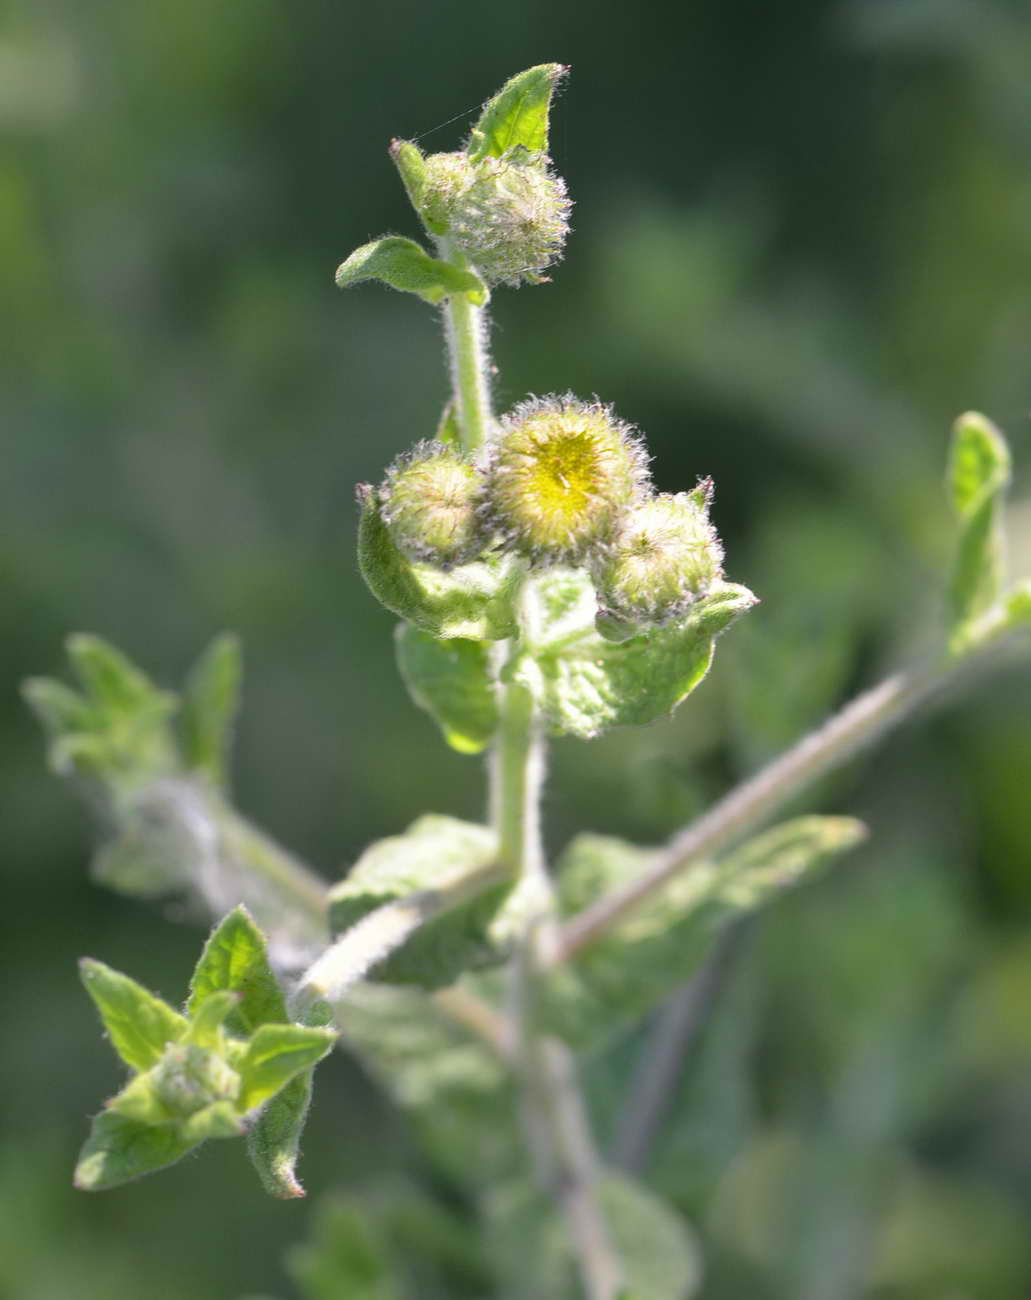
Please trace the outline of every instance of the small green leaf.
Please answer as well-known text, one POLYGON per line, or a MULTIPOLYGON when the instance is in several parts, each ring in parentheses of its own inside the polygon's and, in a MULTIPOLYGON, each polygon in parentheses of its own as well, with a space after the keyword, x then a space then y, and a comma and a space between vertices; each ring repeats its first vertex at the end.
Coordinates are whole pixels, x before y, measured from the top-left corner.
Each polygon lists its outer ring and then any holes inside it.
POLYGON ((240 1137, 244 1132, 244 1125, 240 1115, 231 1102, 222 1100, 213 1102, 192 1114, 180 1124, 182 1136, 191 1143, 214 1139, 222 1139, 240 1137))
POLYGON ((228 914, 212 933, 203 951, 191 980, 191 992, 186 1012, 194 1018, 205 1001, 216 993, 227 991, 238 995, 239 1000, 229 1014, 226 1024, 231 1031, 246 1036, 265 1023, 286 1021, 288 1017, 283 993, 269 965, 265 938, 242 904, 228 914))
POLYGON ((702 1275, 701 1255, 696 1240, 687 1223, 670 1204, 639 1182, 607 1171, 599 1181, 598 1194, 601 1210, 623 1268, 626 1287, 635 1300, 686 1300, 698 1290, 702 1275))
POLYGON ((264 1105, 248 1135, 248 1152, 265 1190, 275 1197, 286 1199, 303 1197, 305 1192, 296 1174, 300 1140, 310 1105, 314 1071, 308 1070, 298 1074, 264 1105))
POLYGON ((372 969, 367 978, 393 983, 415 983, 432 988, 450 985, 463 970, 500 959, 488 935, 489 925, 511 884, 492 873, 498 847, 495 833, 488 828, 439 815, 427 815, 414 822, 403 835, 379 841, 368 848, 345 879, 330 891, 330 920, 334 933, 343 934, 372 912, 393 901, 422 896, 441 905, 439 910, 396 950, 372 969))
POLYGON ((144 1124, 157 1125, 175 1122, 178 1117, 159 1096, 154 1086, 152 1072, 148 1071, 134 1076, 116 1096, 107 1102, 107 1109, 144 1124))
POLYGON ((75 1171, 75 1186, 81 1190, 96 1191, 116 1186, 175 1163, 195 1147, 201 1140, 188 1137, 174 1124, 150 1125, 109 1110, 94 1119, 89 1137, 83 1147, 75 1171))
POLYGON ((950 594, 954 623, 958 626, 989 608, 997 597, 1004 578, 1004 559, 1002 529, 1002 509, 1004 493, 1010 482, 1011 468, 1009 449, 1002 433, 983 415, 969 411, 954 423, 948 473, 950 497, 960 523, 960 534, 953 566, 950 594))
POLYGON ((167 1004, 130 978, 93 959, 85 958, 79 963, 83 984, 97 1007, 115 1050, 126 1063, 135 1070, 144 1071, 156 1064, 168 1043, 178 1041, 187 1030, 187 1021, 167 1004))
POLYGON ((461 431, 458 422, 454 400, 449 400, 444 407, 434 435, 434 440, 447 446, 462 447, 461 431))
POLYGON ((426 169, 424 156, 416 144, 412 142, 394 138, 390 146, 390 155, 398 170, 410 201, 417 214, 425 221, 422 211, 423 194, 425 189, 426 169))
POLYGON ((238 1064, 243 1087, 238 1102, 238 1110, 247 1111, 269 1100, 299 1073, 316 1065, 334 1046, 337 1036, 333 1030, 290 1024, 263 1024, 256 1030, 238 1064))
POLYGON ((418 243, 400 236, 386 236, 359 247, 336 270, 337 287, 345 288, 364 280, 377 279, 396 289, 413 293, 432 304, 439 304, 448 295, 465 294, 474 305, 482 306, 488 301, 489 293, 483 281, 472 271, 432 257, 418 243))
POLYGON ((644 725, 672 712, 705 677, 714 654, 714 637, 757 600, 747 589, 733 584, 717 583, 710 595, 696 603, 687 619, 615 642, 599 634, 594 625, 597 609, 593 586, 584 572, 555 568, 536 580, 535 591, 543 623, 530 648, 515 668, 513 679, 530 688, 539 699, 550 731, 589 738, 613 726, 644 725))
POLYGON ((560 64, 553 63, 535 66, 511 78, 485 106, 470 138, 468 149, 470 159, 475 163, 486 157, 500 157, 515 148, 521 148, 531 153, 546 153, 548 148, 549 108, 556 88, 568 70, 560 64))
POLYGON ((238 994, 227 990, 219 992, 212 992, 200 999, 196 1008, 191 1013, 190 1026, 183 1040, 210 1049, 216 1047, 223 1041, 222 1027, 226 1020, 237 1008, 241 1000, 238 994))
POLYGON ((430 713, 439 724, 448 743, 460 753, 473 754, 482 752, 497 729, 498 719, 495 688, 491 672, 489 643, 461 638, 438 639, 408 623, 401 623, 396 630, 396 647, 401 675, 415 704, 430 713))
POLYGON ((218 787, 224 788, 227 783, 227 765, 235 720, 238 712, 242 669, 240 643, 236 636, 225 634, 214 640, 193 668, 183 693, 181 722, 183 737, 183 753, 189 767, 200 771, 218 787))
POLYGON ((511 563, 493 559, 456 567, 446 572, 424 564, 411 563, 395 545, 384 522, 374 492, 367 493, 359 522, 358 548, 359 568, 373 595, 392 612, 436 637, 496 640, 514 635, 516 628, 512 605, 516 577, 511 563))
POLYGON ((89 695, 98 703, 114 713, 131 713, 148 706, 164 695, 123 653, 97 636, 82 633, 72 635, 67 641, 67 651, 72 665, 89 695))
MULTIPOLYGON (((697 1291, 702 1276, 700 1250, 688 1225, 674 1208, 640 1183, 606 1169, 595 1181, 592 1189, 603 1224, 608 1252, 614 1255, 622 1273, 620 1294, 632 1295, 635 1300, 686 1300, 697 1291)), ((539 1191, 522 1183, 507 1183, 491 1190, 489 1228, 493 1248, 491 1254, 515 1294, 564 1298, 579 1295, 577 1254, 562 1217, 555 1214, 552 1202, 539 1191)))
POLYGON ((1005 601, 1005 609, 1008 626, 1012 628, 1031 624, 1031 578, 1017 584, 1008 594, 1005 601))
POLYGON ((89 729, 92 725, 95 715, 93 708, 82 695, 56 680, 45 678, 32 678, 25 681, 22 686, 23 697, 33 710, 50 736, 56 738, 68 732, 78 732, 89 729))
MULTIPOLYGON (((546 985, 546 1013, 553 1030, 581 1048, 595 1048, 638 1019, 692 975, 728 922, 768 903, 832 856, 847 851, 865 838, 865 827, 852 818, 804 817, 777 826, 752 839, 718 864, 698 862, 678 875, 634 910, 625 920, 583 950, 574 961, 551 972, 546 985)), ((564 916, 574 915, 596 899, 639 875, 653 857, 653 852, 611 838, 587 834, 576 837, 558 860, 559 904, 564 916)))

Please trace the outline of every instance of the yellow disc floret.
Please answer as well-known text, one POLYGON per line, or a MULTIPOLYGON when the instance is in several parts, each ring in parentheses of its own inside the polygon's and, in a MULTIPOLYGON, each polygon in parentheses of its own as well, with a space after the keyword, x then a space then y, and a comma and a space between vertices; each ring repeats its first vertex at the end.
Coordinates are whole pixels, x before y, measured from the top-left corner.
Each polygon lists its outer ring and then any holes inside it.
POLYGON ((380 489, 382 513, 394 542, 410 559, 448 567, 474 559, 485 549, 486 537, 480 513, 483 486, 482 472, 456 449, 439 442, 424 442, 402 457, 388 470, 386 481, 380 489))
POLYGON ((489 473, 489 510, 496 528, 519 550, 535 559, 575 562, 612 537, 626 509, 643 498, 647 476, 642 448, 628 426, 614 418, 611 409, 599 403, 584 403, 569 395, 559 398, 534 399, 517 407, 502 423, 489 473))
POLYGON ((619 619, 656 623, 683 616, 695 599, 704 594, 721 572, 722 547, 707 514, 712 485, 707 480, 691 493, 660 494, 645 502, 626 516, 613 546, 595 563, 594 572, 600 604, 605 612, 619 619))

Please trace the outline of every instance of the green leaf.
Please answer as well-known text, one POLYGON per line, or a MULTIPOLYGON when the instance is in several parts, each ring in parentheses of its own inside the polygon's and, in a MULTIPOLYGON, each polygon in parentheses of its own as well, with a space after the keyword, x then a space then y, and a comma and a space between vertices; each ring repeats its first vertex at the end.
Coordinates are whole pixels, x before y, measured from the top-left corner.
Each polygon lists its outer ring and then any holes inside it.
MULTIPOLYGON (((593 1185, 609 1245, 623 1271, 621 1294, 634 1296, 634 1300, 686 1300, 698 1290, 702 1272, 699 1248, 689 1226, 669 1204, 635 1180, 604 1170, 593 1185)), ((489 1204, 492 1255, 517 1296, 571 1297, 580 1294, 575 1249, 569 1238, 567 1226, 547 1197, 523 1183, 510 1183, 494 1189, 489 1204)))
POLYGON ((238 1068, 242 1081, 242 1090, 237 1104, 238 1110, 247 1111, 270 1099, 298 1074, 313 1067, 331 1050, 337 1039, 336 1031, 290 1024, 263 1024, 255 1031, 238 1063, 238 1068))
MULTIPOLYGON (((645 900, 619 924, 585 949, 570 963, 549 974, 546 989, 546 1015, 554 1031, 581 1048, 595 1048, 638 1019, 692 975, 727 924, 773 900, 781 892, 813 872, 824 861, 855 846, 865 837, 865 826, 852 818, 803 816, 758 835, 719 863, 698 862, 645 900)), ((575 838, 558 860, 558 904, 566 917, 639 875, 653 858, 653 852, 607 837, 585 834, 575 838)))
POLYGON ((230 1101, 223 1100, 213 1102, 197 1111, 181 1122, 180 1128, 184 1139, 194 1142, 199 1142, 211 1139, 223 1139, 239 1137, 244 1134, 244 1125, 240 1115, 230 1101))
POLYGON ((296 1175, 300 1141, 311 1100, 314 1071, 308 1070, 298 1074, 264 1105, 248 1134, 248 1152, 265 1190, 275 1197, 286 1199, 302 1197, 306 1194, 296 1175))
POLYGON ((96 1005, 114 1048, 120 1057, 132 1068, 139 1071, 147 1070, 157 1063, 168 1043, 178 1041, 187 1031, 187 1021, 170 1006, 130 978, 93 959, 85 958, 80 963, 80 973, 84 986, 96 1005))
POLYGON ((475 272, 432 257, 418 243, 400 236, 386 236, 359 247, 336 270, 337 287, 345 288, 364 280, 377 279, 396 289, 413 293, 432 304, 439 304, 448 295, 465 294, 474 305, 483 306, 489 298, 487 287, 475 272))
POLYGON ((531 153, 546 153, 548 148, 549 108, 556 87, 569 70, 559 64, 552 63, 535 66, 511 78, 485 106, 470 138, 468 149, 470 159, 475 163, 487 157, 500 157, 515 148, 522 148, 531 153))
POLYGON ((437 720, 448 744, 461 753, 472 754, 481 752, 488 744, 498 725, 495 687, 491 672, 489 643, 461 638, 442 639, 434 637, 411 624, 401 623, 396 630, 396 647, 401 675, 414 702, 437 720))
POLYGON ((639 1182, 608 1171, 599 1181, 598 1194, 601 1210, 624 1271, 624 1281, 634 1300, 684 1300, 696 1292, 701 1282, 702 1270, 699 1247, 687 1224, 671 1205, 639 1182))
POLYGON ((447 446, 462 447, 462 437, 457 417, 455 404, 453 400, 449 400, 444 407, 434 435, 434 440, 447 446))
POLYGON ((371 1216, 358 1205, 339 1198, 325 1202, 319 1209, 312 1242, 293 1248, 288 1255, 287 1268, 290 1275, 302 1290, 307 1300, 339 1300, 348 1295, 357 1300, 403 1300, 392 1270, 388 1250, 371 1216))
POLYGON ((73 667, 90 697, 107 710, 116 714, 130 714, 153 707, 159 702, 166 702, 174 698, 158 690, 144 673, 116 648, 98 637, 82 633, 72 635, 67 641, 67 652, 73 667))
POLYGON ((755 603, 755 598, 746 588, 723 583, 707 598, 698 602, 687 619, 616 643, 600 635, 594 627, 596 608, 595 593, 586 573, 556 568, 537 580, 536 591, 543 617, 543 630, 514 670, 514 679, 530 688, 540 701, 546 722, 551 732, 589 738, 613 726, 646 724, 672 712, 705 677, 714 655, 714 639, 736 616, 755 603))
POLYGON ((213 992, 203 998, 192 1012, 190 1025, 183 1041, 207 1048, 215 1048, 225 1040, 221 1032, 223 1024, 239 1005, 240 997, 235 992, 227 991, 213 992))
POLYGON ((960 523, 960 534, 953 566, 950 594, 954 624, 960 625, 990 607, 997 597, 1004 578, 1002 511, 1004 493, 1010 482, 1011 468, 1009 449, 1002 433, 981 414, 970 412, 959 417, 953 427, 948 474, 950 497, 960 523))
POLYGON ((193 668, 183 693, 181 720, 184 756, 189 767, 200 771, 219 788, 226 787, 228 757, 239 704, 242 665, 239 638, 225 633, 214 640, 193 668))
POLYGON ((133 1076, 118 1094, 107 1102, 107 1109, 144 1124, 155 1125, 174 1123, 179 1118, 160 1097, 155 1089, 152 1072, 148 1071, 133 1076))
MULTIPOLYGON (((424 156, 416 144, 412 142, 394 138, 390 146, 390 155, 397 168, 412 206, 425 224, 425 217, 422 211, 423 194, 425 189, 426 169, 424 156)), ((444 233, 438 230, 434 233, 444 233)))
POLYGON ((516 577, 514 566, 505 560, 495 559, 455 567, 446 572, 424 564, 411 563, 395 545, 384 522, 374 492, 367 493, 359 522, 358 553, 360 571, 373 594, 386 608, 435 637, 496 640, 515 635, 516 627, 512 606, 516 577))
POLYGON ((432 813, 417 819, 403 835, 382 840, 368 847, 346 878, 330 890, 330 923, 335 934, 344 933, 373 911, 393 901, 428 896, 428 901, 441 902, 439 913, 426 921, 406 942, 372 969, 368 977, 390 983, 418 983, 430 988, 450 985, 463 970, 500 959, 488 935, 489 925, 511 884, 493 872, 498 842, 492 829, 432 813), (454 896, 454 905, 447 906, 449 896, 454 896))
POLYGON ((75 1186, 81 1190, 96 1191, 116 1186, 175 1163, 195 1147, 201 1139, 188 1137, 174 1124, 150 1125, 109 1110, 94 1119, 90 1134, 81 1151, 75 1172, 75 1186))
POLYGON ((22 684, 23 696, 49 735, 55 738, 67 733, 87 730, 93 725, 95 710, 82 695, 56 680, 45 678, 30 678, 22 684))
POLYGON ((1031 579, 1017 584, 1008 594, 1005 601, 1005 611, 1008 627, 1013 628, 1026 625, 1031 625, 1031 579))
POLYGON ((242 904, 228 914, 210 935, 191 979, 191 991, 186 1012, 195 1017, 205 1001, 217 993, 228 991, 238 995, 239 999, 225 1023, 231 1031, 246 1036, 265 1023, 286 1021, 288 1017, 283 993, 269 965, 265 937, 242 904))

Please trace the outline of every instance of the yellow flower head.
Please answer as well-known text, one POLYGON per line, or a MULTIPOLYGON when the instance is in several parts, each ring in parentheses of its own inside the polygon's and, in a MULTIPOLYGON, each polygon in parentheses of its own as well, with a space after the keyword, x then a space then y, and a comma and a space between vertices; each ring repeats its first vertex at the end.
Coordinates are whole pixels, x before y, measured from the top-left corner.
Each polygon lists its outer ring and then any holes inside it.
POLYGON ((582 402, 568 395, 529 400, 516 407, 502 422, 489 470, 488 509, 493 524, 518 550, 538 560, 574 563, 612 538, 626 510, 644 497, 647 485, 646 460, 638 437, 603 404, 582 402))

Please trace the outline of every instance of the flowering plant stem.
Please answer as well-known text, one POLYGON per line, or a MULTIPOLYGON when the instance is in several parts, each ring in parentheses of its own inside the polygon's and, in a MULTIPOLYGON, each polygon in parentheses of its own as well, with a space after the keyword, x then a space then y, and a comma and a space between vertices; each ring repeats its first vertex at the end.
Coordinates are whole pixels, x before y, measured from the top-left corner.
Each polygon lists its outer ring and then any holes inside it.
MULTIPOLYGON (((486 441, 492 422, 490 387, 490 364, 487 349, 488 330, 485 309, 474 305, 466 294, 451 294, 445 301, 444 314, 450 364, 455 414, 464 448, 469 454, 477 451, 486 441)), ((451 247, 445 238, 439 241, 442 257, 461 270, 467 268, 467 260, 461 252, 451 247)))

